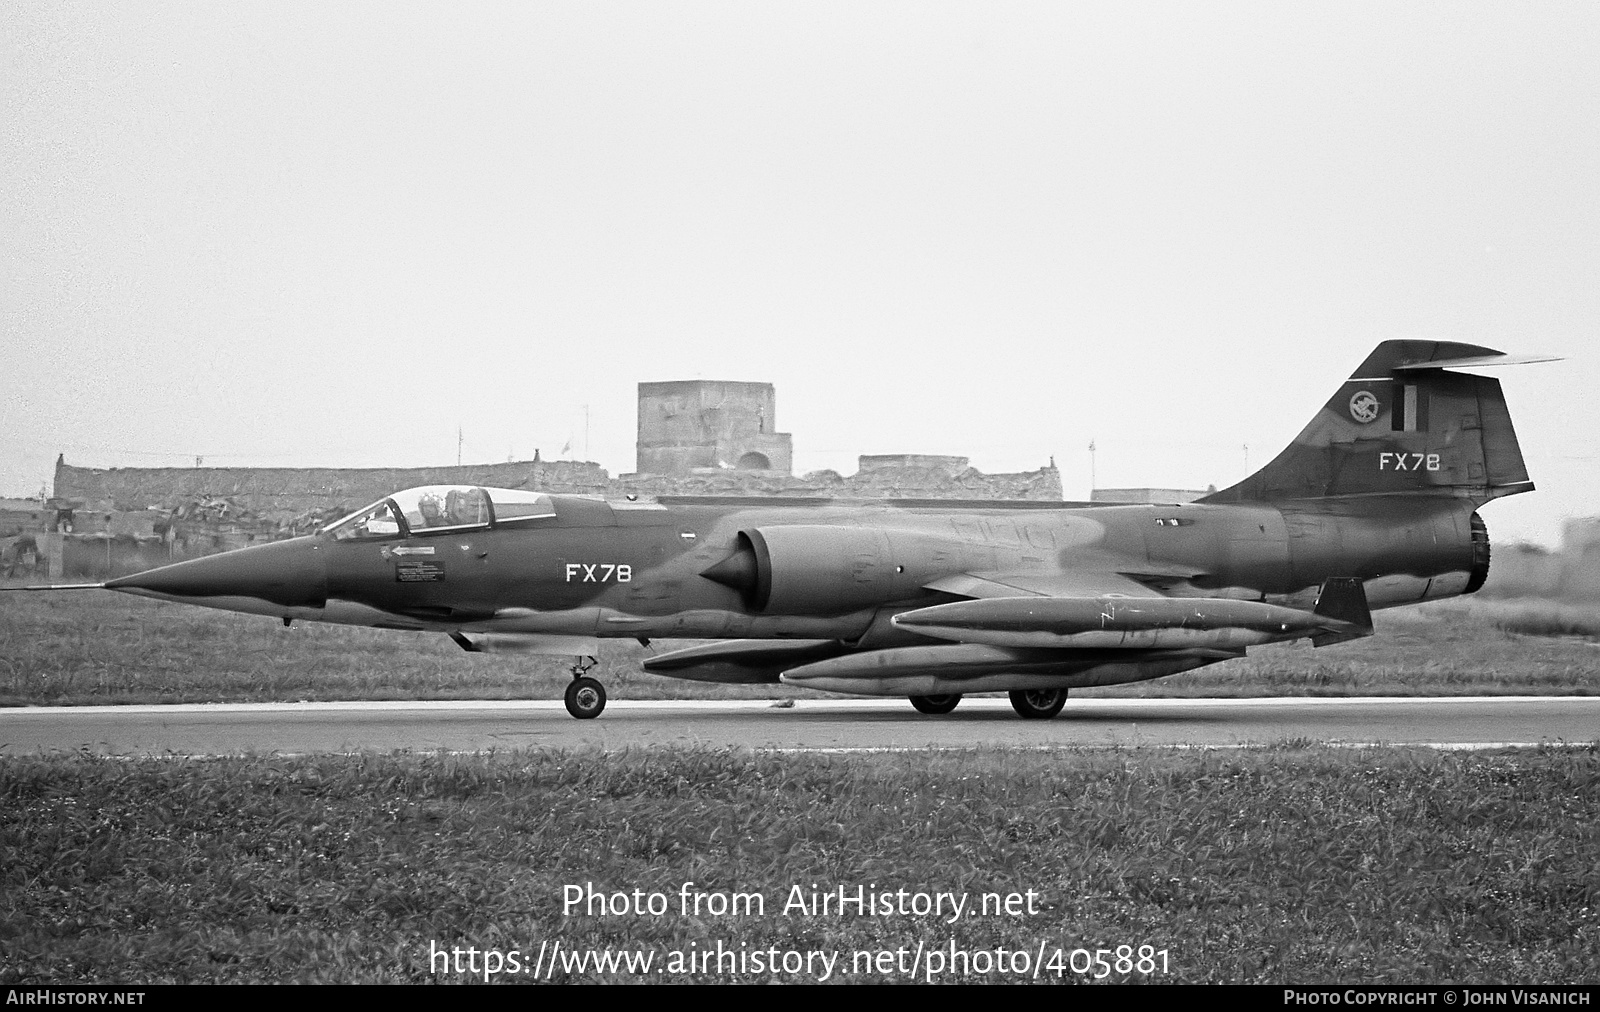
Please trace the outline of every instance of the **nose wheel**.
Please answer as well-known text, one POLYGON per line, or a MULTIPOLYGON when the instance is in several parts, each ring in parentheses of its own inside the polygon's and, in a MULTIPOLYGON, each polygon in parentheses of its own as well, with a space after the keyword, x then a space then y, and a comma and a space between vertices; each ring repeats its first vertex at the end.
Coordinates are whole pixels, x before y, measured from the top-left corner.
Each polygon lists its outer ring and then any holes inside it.
POLYGON ((603 712, 607 701, 606 692, 599 681, 585 674, 598 663, 593 657, 582 659, 572 666, 573 679, 564 692, 564 704, 570 715, 578 719, 593 719, 603 712))

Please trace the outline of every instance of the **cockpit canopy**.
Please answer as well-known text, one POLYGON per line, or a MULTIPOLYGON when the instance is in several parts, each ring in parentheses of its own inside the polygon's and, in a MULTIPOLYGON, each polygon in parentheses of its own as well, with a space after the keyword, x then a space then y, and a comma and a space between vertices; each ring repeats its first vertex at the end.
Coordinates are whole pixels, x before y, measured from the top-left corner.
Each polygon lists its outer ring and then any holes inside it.
POLYGON ((555 517, 554 501, 546 494, 522 490, 454 485, 432 485, 412 488, 396 493, 321 529, 339 540, 376 539, 483 528, 555 517))

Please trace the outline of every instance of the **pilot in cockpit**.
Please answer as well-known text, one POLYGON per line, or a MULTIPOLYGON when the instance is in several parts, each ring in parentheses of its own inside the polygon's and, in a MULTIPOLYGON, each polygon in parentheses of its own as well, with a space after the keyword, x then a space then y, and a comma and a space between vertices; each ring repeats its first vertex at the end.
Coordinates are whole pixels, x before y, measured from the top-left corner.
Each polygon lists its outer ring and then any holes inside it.
POLYGON ((451 489, 447 494, 445 500, 445 515, 451 525, 472 525, 486 523, 488 518, 484 505, 484 498, 479 489, 451 489))
POLYGON ((444 508, 438 496, 432 493, 426 493, 419 498, 418 507, 423 522, 421 527, 428 528, 434 528, 448 525, 444 508))

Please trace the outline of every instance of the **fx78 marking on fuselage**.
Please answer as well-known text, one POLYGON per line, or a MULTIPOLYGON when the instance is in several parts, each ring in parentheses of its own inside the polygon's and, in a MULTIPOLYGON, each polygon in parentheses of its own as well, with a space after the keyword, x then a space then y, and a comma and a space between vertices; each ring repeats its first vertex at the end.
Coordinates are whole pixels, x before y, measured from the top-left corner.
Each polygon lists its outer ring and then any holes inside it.
POLYGON ((631 582, 632 576, 631 564, 594 564, 566 563, 565 568, 565 582, 612 582, 631 582))
POLYGON ((1381 452, 1379 456, 1379 470, 1408 471, 1441 471, 1440 454, 1381 452))

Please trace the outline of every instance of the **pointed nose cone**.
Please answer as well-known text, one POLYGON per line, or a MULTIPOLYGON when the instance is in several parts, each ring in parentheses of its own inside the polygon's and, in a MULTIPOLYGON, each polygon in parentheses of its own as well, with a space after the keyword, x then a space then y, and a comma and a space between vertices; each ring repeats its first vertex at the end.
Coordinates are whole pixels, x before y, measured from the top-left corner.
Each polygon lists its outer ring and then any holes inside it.
POLYGON ((177 599, 218 598, 252 598, 285 607, 324 607, 326 602, 326 578, 319 537, 308 536, 226 552, 218 555, 199 558, 107 581, 104 585, 107 589, 177 599))

